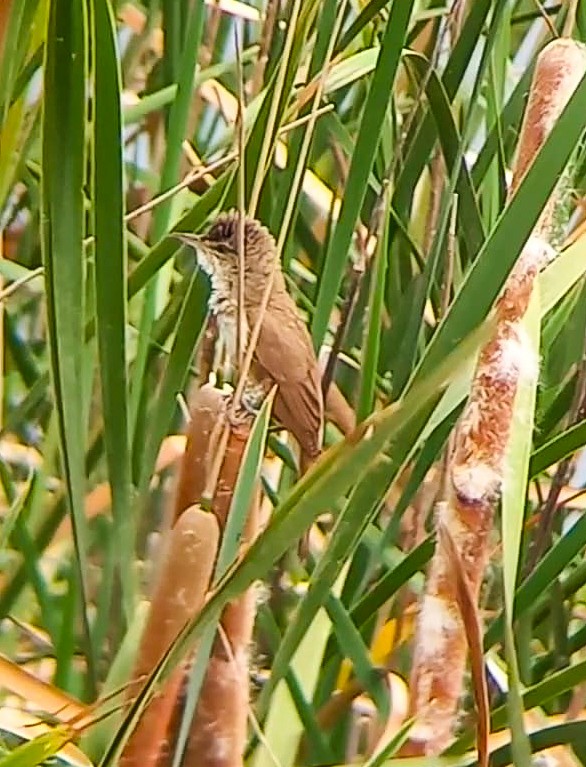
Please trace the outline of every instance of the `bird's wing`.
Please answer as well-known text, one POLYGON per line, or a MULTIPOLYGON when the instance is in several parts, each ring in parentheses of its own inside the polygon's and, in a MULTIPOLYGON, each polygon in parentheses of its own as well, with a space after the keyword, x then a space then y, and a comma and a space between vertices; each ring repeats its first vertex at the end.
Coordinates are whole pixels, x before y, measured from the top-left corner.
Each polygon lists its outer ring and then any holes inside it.
POLYGON ((324 412, 320 372, 308 331, 298 314, 292 299, 282 310, 270 308, 264 316, 254 357, 261 370, 277 383, 278 387, 274 408, 275 417, 295 436, 303 451, 313 458, 319 454, 322 445, 324 412))

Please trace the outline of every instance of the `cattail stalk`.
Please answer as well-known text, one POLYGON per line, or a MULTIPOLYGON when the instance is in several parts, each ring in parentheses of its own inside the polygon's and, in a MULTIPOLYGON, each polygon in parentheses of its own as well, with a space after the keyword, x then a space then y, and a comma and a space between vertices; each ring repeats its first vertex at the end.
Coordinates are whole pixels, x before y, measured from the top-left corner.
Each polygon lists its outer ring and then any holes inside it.
MULTIPOLYGON (((151 671, 183 626, 200 611, 211 583, 220 538, 224 529, 250 428, 250 420, 231 428, 210 512, 204 511, 197 505, 203 496, 225 422, 228 400, 222 392, 209 385, 203 385, 195 394, 190 414, 191 422, 173 505, 170 509, 171 533, 162 554, 158 574, 158 581, 129 696, 136 694, 145 676, 151 671)), ((202 687, 182 765, 214 765, 230 767, 241 764, 245 744, 248 706, 248 671, 247 654, 251 639, 255 613, 254 591, 250 590, 224 609, 219 634, 215 642, 202 687)), ((126 747, 120 763, 124 767, 168 767, 172 762, 181 716, 188 663, 179 667, 149 705, 126 747)), ((258 528, 258 504, 254 503, 248 522, 244 541, 255 536, 258 528)))
MULTIPOLYGON (((455 546, 475 605, 489 556, 489 537, 505 471, 504 458, 512 420, 515 395, 519 381, 538 378, 538 360, 522 326, 537 275, 554 257, 560 225, 565 219, 563 208, 567 200, 567 184, 562 180, 552 195, 508 279, 496 305, 497 327, 492 337, 481 350, 468 402, 456 428, 453 450, 449 458, 446 503, 438 504, 436 524, 446 529, 455 546)), ((466 636, 458 601, 453 562, 440 538, 427 577, 419 614, 411 680, 411 714, 415 719, 410 741, 403 753, 437 755, 451 742, 456 724, 467 656, 466 636)), ((539 55, 523 126, 513 182, 514 192, 586 71, 586 55, 583 46, 569 40, 558 40, 549 44, 539 55)))
MULTIPOLYGON (((219 542, 219 529, 215 517, 193 505, 182 513, 172 530, 166 554, 160 572, 160 578, 152 600, 149 616, 142 640, 133 682, 128 691, 129 699, 137 693, 145 679, 159 661, 186 622, 202 608, 208 588, 219 542)), ((159 693, 153 698, 127 743, 120 761, 121 767, 156 767, 162 754, 170 750, 169 737, 169 726, 184 676, 184 668, 178 667, 159 693)))
MULTIPOLYGON (((256 610, 256 596, 254 588, 250 588, 226 607, 223 612, 200 693, 183 760, 183 767, 241 767, 246 743, 249 700, 249 649, 251 644, 256 610)), ((213 501, 212 510, 223 532, 225 527, 246 443, 250 433, 250 422, 232 428, 213 501)), ((260 509, 260 495, 258 490, 252 502, 242 540, 243 547, 247 547, 258 534, 261 526, 260 509)))
MULTIPOLYGON (((255 616, 255 589, 250 589, 224 609, 200 692, 182 763, 183 767, 212 765, 216 767, 237 767, 241 766, 246 741, 249 692, 248 650, 251 643, 255 616)), ((229 406, 226 398, 219 390, 205 384, 197 393, 192 408, 192 428, 187 441, 185 456, 179 477, 174 513, 176 518, 180 516, 183 509, 202 497, 206 489, 221 439, 227 411, 229 406)), ((211 505, 211 513, 219 526, 220 534, 224 531, 251 426, 250 419, 231 429, 211 505)), ((244 547, 257 536, 260 525, 258 495, 251 504, 242 542, 244 547)), ((170 740, 176 739, 180 716, 176 716, 171 725, 170 740)), ((164 767, 168 762, 160 762, 158 767, 164 767)))

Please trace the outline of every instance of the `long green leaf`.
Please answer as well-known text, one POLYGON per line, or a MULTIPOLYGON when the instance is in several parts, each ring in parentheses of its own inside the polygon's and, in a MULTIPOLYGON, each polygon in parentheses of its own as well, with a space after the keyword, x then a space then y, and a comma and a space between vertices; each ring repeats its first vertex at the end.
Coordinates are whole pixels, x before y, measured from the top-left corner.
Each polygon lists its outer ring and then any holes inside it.
MULTIPOLYGON (((86 109, 85 92, 87 72, 87 19, 84 3, 71 3, 67 0, 51 0, 49 17, 44 72, 44 89, 45 95, 42 131, 42 246, 46 291, 52 376, 58 417, 61 449, 69 503, 72 516, 78 565, 84 598, 88 596, 86 523, 84 509, 85 470, 84 463, 85 444, 83 424, 84 402, 82 357, 85 343, 84 332, 85 261, 83 245, 84 229, 84 206, 86 109)), ((87 602, 82 608, 85 629, 87 660, 92 683, 94 661, 87 615, 87 602)))
POLYGON ((94 0, 93 31, 95 66, 94 78, 95 96, 94 137, 93 147, 96 311, 105 443, 122 592, 126 617, 129 621, 134 611, 135 593, 134 567, 129 553, 133 551, 134 525, 132 516, 128 408, 127 398, 126 341, 127 309, 126 285, 127 265, 124 218, 124 177, 122 155, 121 85, 117 51, 115 23, 109 0, 94 0))
POLYGON ((346 184, 346 193, 343 198, 339 217, 325 257, 325 262, 320 282, 312 325, 312 334, 315 346, 319 348, 323 342, 342 278, 353 233, 365 195, 369 177, 374 161, 380 135, 402 50, 413 6, 413 0, 403 0, 392 5, 378 59, 365 105, 346 184))

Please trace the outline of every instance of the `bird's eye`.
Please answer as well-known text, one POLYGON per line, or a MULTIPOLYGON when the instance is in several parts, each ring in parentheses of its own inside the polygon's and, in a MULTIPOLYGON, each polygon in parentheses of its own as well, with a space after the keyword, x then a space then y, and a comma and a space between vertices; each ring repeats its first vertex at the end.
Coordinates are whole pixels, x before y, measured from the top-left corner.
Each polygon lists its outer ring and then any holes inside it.
POLYGON ((217 252, 222 255, 235 257, 237 255, 232 247, 227 243, 219 242, 214 243, 214 247, 217 252))

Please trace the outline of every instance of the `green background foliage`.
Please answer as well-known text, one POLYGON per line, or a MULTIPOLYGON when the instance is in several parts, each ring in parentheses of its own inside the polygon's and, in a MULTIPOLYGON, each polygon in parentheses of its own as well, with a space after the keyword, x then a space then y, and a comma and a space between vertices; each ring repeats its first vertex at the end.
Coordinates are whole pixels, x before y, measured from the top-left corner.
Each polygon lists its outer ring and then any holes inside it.
MULTIPOLYGON (((202 231, 218 212, 237 205, 242 180, 246 202, 277 239, 290 287, 307 321, 316 349, 335 342, 341 352, 334 377, 364 424, 348 442, 328 426, 328 450, 314 470, 299 482, 289 467, 269 494, 275 507, 271 523, 237 566, 230 566, 267 435, 267 410, 260 413, 231 510, 233 546, 223 551, 220 577, 202 614, 185 629, 127 715, 116 714, 85 735, 81 746, 97 764, 113 765, 157 678, 165 677, 200 637, 209 637, 224 605, 256 581, 282 584, 281 596, 260 601, 255 634, 261 667, 271 671, 252 702, 264 739, 250 738, 248 763, 293 765, 304 735, 303 764, 345 763, 355 724, 348 712, 329 730, 322 729, 316 714, 336 689, 336 676, 345 657, 382 717, 389 714, 389 700, 369 652, 379 611, 396 620, 417 597, 433 547, 433 534, 410 546, 405 515, 430 467, 438 461, 469 388, 475 353, 490 329, 490 309, 570 157, 574 200, 584 196, 586 81, 582 81, 515 196, 507 202, 506 188, 537 53, 554 34, 586 35, 586 6, 582 1, 541 8, 529 1, 477 0, 446 5, 432 0, 304 0, 235 2, 229 14, 199 0, 146 0, 142 4, 99 0, 7 0, 0 56, 0 206, 3 339, 0 480, 4 494, 1 536, 0 652, 35 669, 48 656, 50 684, 89 703, 120 687, 129 676, 144 616, 144 599, 152 562, 152 532, 160 530, 170 482, 155 464, 164 439, 185 426, 177 395, 190 396, 207 316, 208 283, 170 231, 202 231), (328 514, 328 545, 304 566, 296 559, 294 542, 322 514, 328 514), (93 519, 86 514, 92 491, 105 482, 111 489, 111 508, 93 519), (242 72, 244 146, 238 175, 236 110, 242 72), (205 165, 222 161, 221 169, 195 179, 193 157, 205 165), (366 246, 366 231, 379 235, 374 253, 366 246), (437 219, 430 225, 434 187, 438 195, 437 219), (154 201, 138 218, 129 215, 142 202, 154 201), (53 538, 66 518, 73 533, 53 538), (270 37, 261 19, 276 13, 270 37), (345 333, 334 335, 341 316, 345 333)), ((586 681, 584 611, 586 519, 569 505, 556 515, 553 544, 533 572, 525 568, 532 519, 555 464, 586 445, 585 425, 567 419, 584 350, 586 243, 583 238, 566 248, 539 278, 539 298, 532 306, 527 329, 541 353, 540 387, 519 396, 508 460, 515 477, 504 489, 502 549, 492 557, 481 607, 487 610, 485 648, 490 669, 505 669, 515 659, 504 638, 514 628, 519 672, 508 677, 519 712, 538 706, 545 719, 528 740, 532 750, 568 743, 585 765, 586 721, 560 722, 572 692, 586 681)), ((411 759, 409 765, 473 765, 474 721, 466 698, 457 742, 446 759, 411 759)), ((31 750, 0 757, 0 766, 38 763, 61 747, 64 733, 59 729, 31 750)), ((491 702, 494 727, 507 725, 506 694, 494 675, 491 702)), ((408 642, 393 651, 391 668, 408 680, 411 657, 408 642)), ((510 763, 509 745, 494 751, 493 765, 510 763)), ((516 742, 524 738, 522 716, 510 720, 516 742)), ((559 225, 576 225, 582 209, 577 205, 559 225)))

